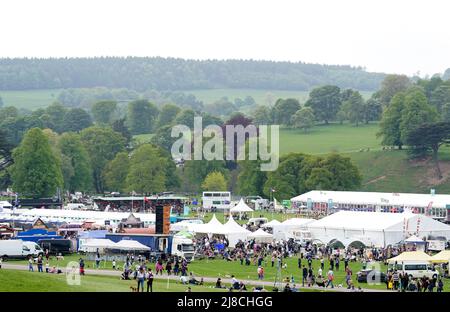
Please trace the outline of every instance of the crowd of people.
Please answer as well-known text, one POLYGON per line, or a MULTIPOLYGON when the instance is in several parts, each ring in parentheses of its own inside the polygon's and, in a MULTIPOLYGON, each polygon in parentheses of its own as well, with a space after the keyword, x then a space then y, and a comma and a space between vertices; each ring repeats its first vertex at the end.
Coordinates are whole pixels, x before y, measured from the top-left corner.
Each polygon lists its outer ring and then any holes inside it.
MULTIPOLYGON (((299 287, 319 287, 328 288, 343 287, 353 291, 361 291, 361 287, 356 287, 354 273, 350 262, 360 263, 362 269, 371 268, 371 264, 378 262, 386 262, 390 258, 402 252, 401 248, 350 248, 342 249, 308 243, 301 245, 293 240, 281 241, 275 241, 271 243, 259 243, 254 240, 246 241, 240 241, 231 249, 226 238, 204 236, 195 240, 196 254, 196 260, 200 254, 207 258, 221 259, 228 262, 234 261, 243 266, 255 266, 255 279, 262 282, 266 279, 266 270, 276 270, 276 280, 285 284, 283 291, 298 291, 299 287), (294 273, 286 277, 282 277, 287 268, 287 258, 296 258, 299 279, 294 278, 294 273), (339 272, 339 280, 336 282, 336 272, 339 272)), ((137 291, 144 291, 144 284, 147 283, 147 291, 153 291, 153 277, 158 276, 179 276, 179 283, 186 285, 204 285, 203 277, 198 278, 188 270, 189 263, 183 258, 175 256, 159 257, 154 264, 142 255, 127 254, 121 275, 122 280, 135 280, 137 284, 137 291)), ((390 269, 382 281, 386 283, 386 289, 395 291, 442 292, 444 288, 443 279, 438 275, 432 278, 426 276, 414 279, 404 272, 390 269)), ((28 259, 28 271, 33 271, 36 264, 38 272, 44 272, 44 264, 46 273, 62 273, 58 266, 49 267, 49 255, 46 249, 44 256, 28 259)), ((217 279, 215 287, 228 289, 232 291, 248 291, 245 283, 231 276, 231 286, 225 286, 221 278, 217 279)), ((80 257, 79 262, 80 275, 84 275, 85 261, 80 257)), ((95 268, 99 268, 101 257, 97 253, 94 263, 95 268)), ((121 269, 113 258, 111 263, 113 270, 121 269)), ((257 287, 254 287, 252 291, 263 291, 257 287)))

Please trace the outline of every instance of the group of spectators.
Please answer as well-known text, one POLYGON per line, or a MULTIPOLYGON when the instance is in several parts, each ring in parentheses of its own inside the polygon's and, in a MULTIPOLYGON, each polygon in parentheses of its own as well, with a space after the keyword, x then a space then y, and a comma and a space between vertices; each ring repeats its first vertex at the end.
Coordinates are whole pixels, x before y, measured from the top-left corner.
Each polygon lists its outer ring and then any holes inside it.
POLYGON ((403 292, 407 291, 418 292, 433 292, 436 287, 436 292, 442 292, 444 285, 442 278, 438 278, 437 276, 431 278, 424 276, 422 278, 412 279, 407 273, 399 272, 396 270, 391 270, 387 272, 386 281, 386 286, 388 290, 400 291, 403 292))

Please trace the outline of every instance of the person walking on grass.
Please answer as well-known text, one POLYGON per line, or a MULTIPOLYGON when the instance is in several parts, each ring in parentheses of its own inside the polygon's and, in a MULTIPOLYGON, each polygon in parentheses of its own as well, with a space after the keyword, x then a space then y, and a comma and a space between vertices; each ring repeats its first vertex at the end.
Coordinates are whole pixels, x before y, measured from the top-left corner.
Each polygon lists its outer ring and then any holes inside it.
POLYGON ((34 272, 33 264, 33 260, 31 256, 30 256, 28 260, 28 269, 30 272, 34 272))
POLYGON ((42 274, 43 270, 43 260, 41 255, 38 256, 37 264, 38 272, 41 272, 42 274))
POLYGON ((84 261, 81 257, 79 260, 79 265, 80 275, 85 275, 84 267, 85 267, 84 261))
POLYGON ((101 261, 100 254, 97 252, 95 260, 96 268, 99 269, 100 263, 101 261))
POLYGON ((169 260, 166 265, 166 270, 168 275, 171 275, 172 271, 172 262, 169 260))
POLYGON ((1 257, 0 257, 0 270, 2 267, 3 258, 1 257))
POLYGON ((140 268, 137 273, 137 292, 139 292, 140 287, 141 289, 141 291, 144 292, 144 287, 145 273, 143 269, 141 268, 140 268))
POLYGON ((303 265, 302 274, 302 284, 303 288, 305 285, 305 281, 307 281, 308 271, 308 269, 304 266, 306 265, 303 265))
POLYGON ((327 274, 327 280, 328 280, 326 285, 326 289, 330 284, 332 289, 333 288, 334 288, 333 282, 334 278, 334 273, 332 269, 330 267, 330 269, 327 274))
MULTIPOLYGON (((443 290, 443 286, 444 286, 443 282, 441 278, 440 277, 437 285, 437 292, 442 292, 443 290)), ((1 265, 0 267, 1 269, 1 265)))
POLYGON ((147 291, 148 293, 150 289, 150 292, 153 292, 153 288, 152 288, 154 276, 153 277, 153 273, 151 269, 149 269, 147 276, 147 291))

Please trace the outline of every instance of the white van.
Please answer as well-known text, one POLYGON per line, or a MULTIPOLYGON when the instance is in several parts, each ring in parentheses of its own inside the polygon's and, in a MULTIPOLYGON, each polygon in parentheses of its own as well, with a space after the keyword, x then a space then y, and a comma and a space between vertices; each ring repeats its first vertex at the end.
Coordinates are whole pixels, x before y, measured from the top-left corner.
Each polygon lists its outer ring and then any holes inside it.
POLYGON ((427 262, 420 261, 412 262, 408 261, 408 262, 397 263, 396 265, 392 264, 388 264, 388 269, 396 269, 398 273, 403 272, 408 274, 410 278, 421 278, 425 276, 429 278, 437 278, 439 275, 439 271, 435 270, 433 265, 427 262))
POLYGON ((0 255, 3 259, 12 258, 26 258, 30 256, 36 257, 43 254, 43 251, 39 245, 34 242, 25 241, 19 240, 0 240, 0 255))

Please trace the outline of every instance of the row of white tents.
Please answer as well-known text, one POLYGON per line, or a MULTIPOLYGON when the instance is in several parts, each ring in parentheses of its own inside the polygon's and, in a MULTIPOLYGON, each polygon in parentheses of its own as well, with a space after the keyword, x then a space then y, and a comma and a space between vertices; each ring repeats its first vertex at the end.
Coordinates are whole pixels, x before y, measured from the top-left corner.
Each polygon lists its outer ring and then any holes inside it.
POLYGON ((359 211, 341 211, 318 220, 302 218, 292 218, 280 223, 274 219, 262 227, 271 227, 273 234, 267 233, 261 229, 253 233, 239 225, 232 217, 223 225, 215 216, 207 224, 198 224, 185 221, 176 224, 170 229, 176 231, 185 230, 191 232, 212 235, 226 235, 232 247, 239 240, 246 240, 254 238, 258 241, 270 242, 274 240, 281 240, 295 237, 295 232, 308 232, 313 242, 327 244, 338 241, 346 247, 356 242, 369 247, 384 247, 397 244, 413 237, 419 243, 423 237, 439 237, 448 241, 450 237, 450 226, 425 215, 415 214, 407 212, 401 213, 363 212, 359 211))
POLYGON ((244 228, 235 221, 233 217, 230 217, 227 222, 223 224, 213 215, 212 219, 208 223, 202 224, 196 223, 192 223, 188 221, 182 221, 172 225, 171 227, 171 231, 186 231, 198 234, 207 234, 208 236, 217 235, 223 236, 227 238, 231 246, 234 246, 239 240, 243 241, 253 239, 258 242, 273 242, 273 235, 262 230, 262 229, 252 232, 244 228))

